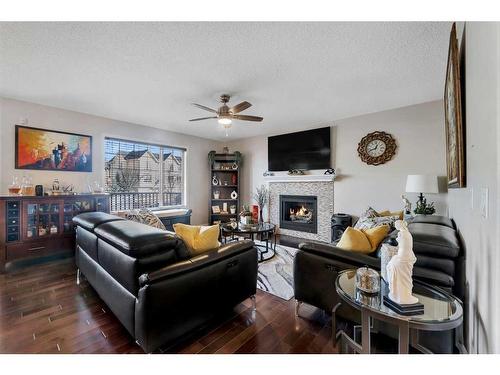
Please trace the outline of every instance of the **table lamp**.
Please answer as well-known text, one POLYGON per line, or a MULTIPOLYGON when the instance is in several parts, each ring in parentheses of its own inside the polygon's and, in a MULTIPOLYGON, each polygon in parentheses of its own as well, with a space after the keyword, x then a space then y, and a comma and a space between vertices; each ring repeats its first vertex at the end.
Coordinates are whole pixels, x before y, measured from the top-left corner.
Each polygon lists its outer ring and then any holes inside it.
POLYGON ((417 203, 417 207, 419 206, 426 205, 426 201, 424 197, 423 193, 434 194, 439 193, 438 186, 438 179, 436 175, 408 175, 406 183, 406 193, 419 193, 419 198, 417 203))

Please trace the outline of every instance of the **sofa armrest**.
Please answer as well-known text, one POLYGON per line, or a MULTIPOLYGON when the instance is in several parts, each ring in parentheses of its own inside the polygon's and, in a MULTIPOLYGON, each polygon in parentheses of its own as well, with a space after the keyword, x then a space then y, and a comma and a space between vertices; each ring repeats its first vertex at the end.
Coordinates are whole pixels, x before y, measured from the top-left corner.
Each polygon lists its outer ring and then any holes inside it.
POLYGON ((154 283, 158 281, 181 275, 181 274, 194 271, 195 270, 236 255, 254 248, 254 242, 250 240, 244 240, 230 243, 222 246, 215 250, 194 257, 186 260, 175 263, 151 272, 141 275, 139 279, 139 286, 142 287, 148 284, 154 283))
POLYGON ((299 244, 299 249, 303 251, 325 257, 325 258, 342 261, 342 262, 351 264, 354 266, 369 266, 380 270, 380 259, 372 256, 342 249, 332 245, 315 243, 311 242, 307 242, 299 244))

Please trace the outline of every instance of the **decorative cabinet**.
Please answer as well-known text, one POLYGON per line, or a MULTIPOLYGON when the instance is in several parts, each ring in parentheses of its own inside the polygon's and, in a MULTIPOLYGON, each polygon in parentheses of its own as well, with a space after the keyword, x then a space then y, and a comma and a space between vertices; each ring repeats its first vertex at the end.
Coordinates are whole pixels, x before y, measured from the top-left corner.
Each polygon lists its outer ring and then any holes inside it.
POLYGON ((211 170, 210 184, 209 211, 209 223, 212 224, 228 222, 232 219, 237 220, 240 209, 240 189, 241 163, 239 163, 237 155, 233 154, 215 154, 213 161, 210 166, 211 170))
POLYGON ((24 196, 0 196, 0 272, 5 271, 5 264, 27 258, 33 258, 51 255, 58 253, 68 253, 74 251, 74 245, 75 229, 72 222, 72 218, 80 213, 96 211, 109 212, 109 198, 106 194, 95 195, 46 196, 42 197, 24 196))

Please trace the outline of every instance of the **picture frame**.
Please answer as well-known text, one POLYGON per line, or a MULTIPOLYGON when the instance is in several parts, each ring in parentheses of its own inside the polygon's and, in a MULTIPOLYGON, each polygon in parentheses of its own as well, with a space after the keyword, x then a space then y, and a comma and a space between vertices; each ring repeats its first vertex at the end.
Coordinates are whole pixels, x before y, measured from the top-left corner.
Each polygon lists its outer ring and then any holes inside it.
POLYGON ((215 214, 219 214, 221 211, 219 206, 212 206, 212 212, 215 214))
POLYGON ((27 170, 80 172, 92 172, 92 136, 80 134, 19 125, 15 125, 15 168, 27 170))
POLYGON ((465 149, 464 134, 461 91, 460 65, 458 49, 458 43, 456 31, 456 24, 453 22, 450 37, 444 95, 445 119, 446 141, 447 182, 449 188, 460 188, 465 187, 465 149))

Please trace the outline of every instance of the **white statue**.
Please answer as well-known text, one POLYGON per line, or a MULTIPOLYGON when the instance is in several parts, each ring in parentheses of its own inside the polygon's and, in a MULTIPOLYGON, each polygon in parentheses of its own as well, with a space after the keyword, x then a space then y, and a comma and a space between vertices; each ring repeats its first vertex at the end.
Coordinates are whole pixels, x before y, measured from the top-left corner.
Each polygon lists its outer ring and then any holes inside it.
POLYGON ((418 302, 418 299, 412 295, 412 289, 413 285, 412 280, 412 276, 413 266, 416 261, 416 258, 413 252, 413 241, 411 233, 408 230, 406 221, 399 220, 394 223, 396 228, 399 232, 397 237, 398 247, 398 251, 397 255, 393 256, 386 268, 389 282, 389 298, 393 301, 399 304, 414 304, 418 302))
POLYGON ((402 194, 401 197, 403 201, 404 205, 404 211, 406 214, 410 214, 411 212, 411 204, 409 200, 402 194))

